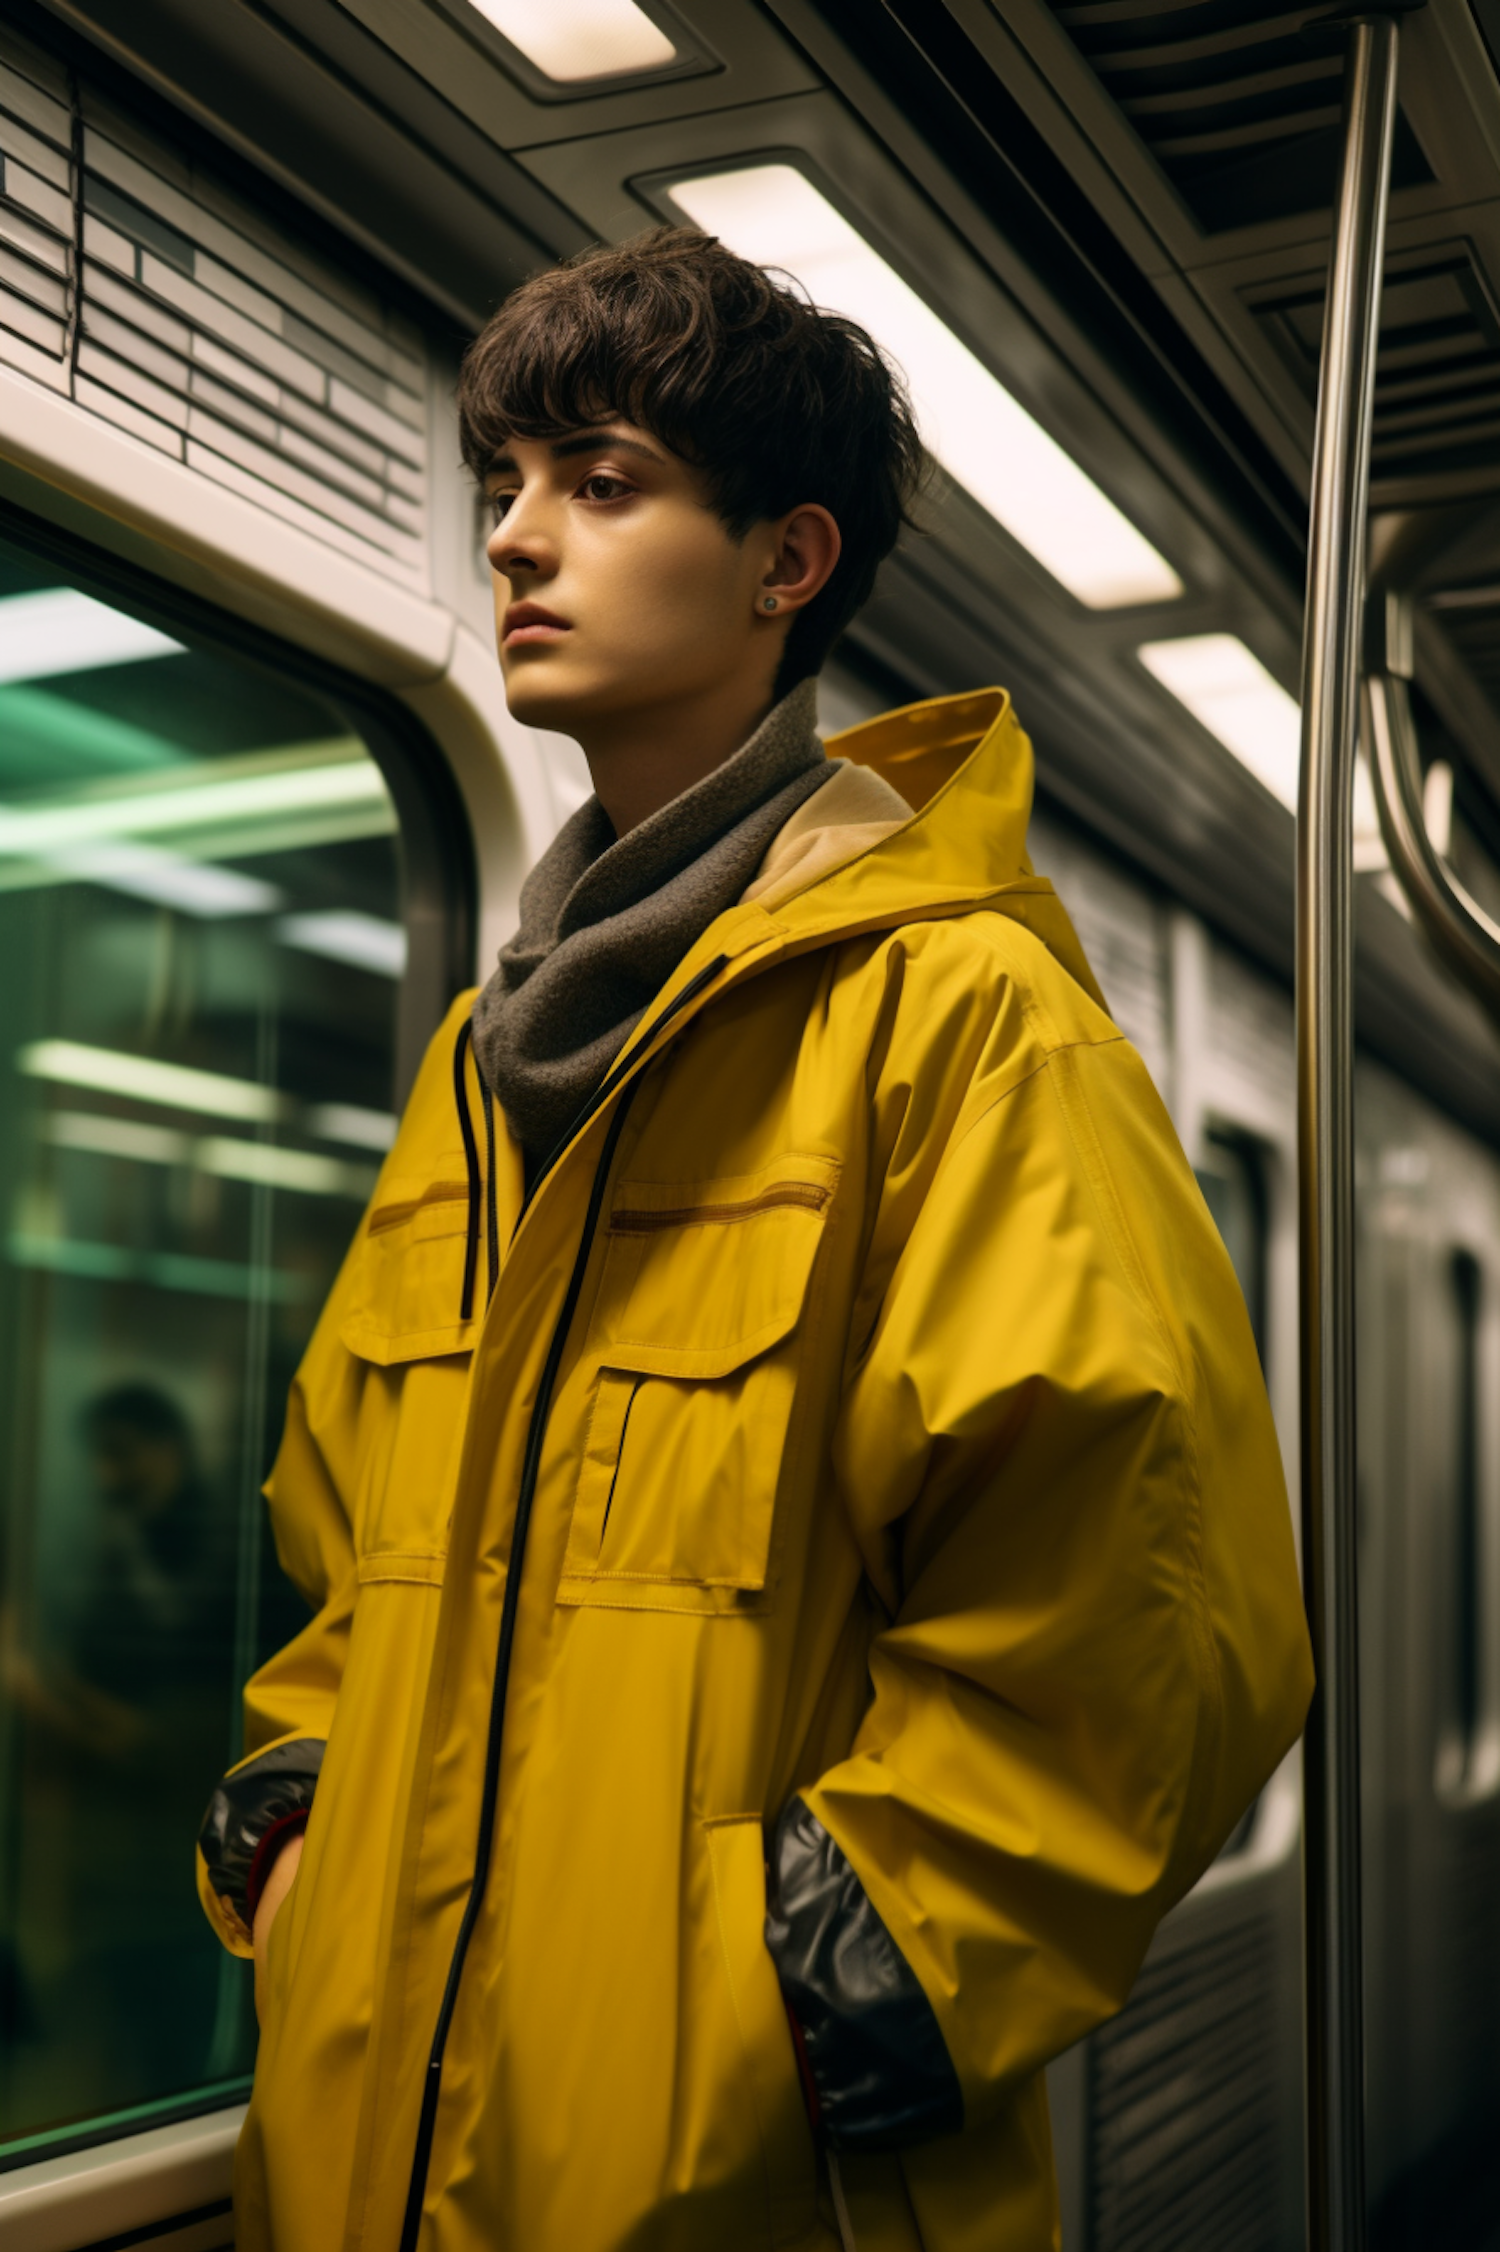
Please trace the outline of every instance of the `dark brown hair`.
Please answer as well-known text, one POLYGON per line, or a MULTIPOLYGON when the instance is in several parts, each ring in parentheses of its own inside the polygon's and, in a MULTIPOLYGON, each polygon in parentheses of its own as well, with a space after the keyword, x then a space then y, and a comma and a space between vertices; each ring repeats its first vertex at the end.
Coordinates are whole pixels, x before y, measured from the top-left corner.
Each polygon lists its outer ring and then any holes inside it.
POLYGON ((808 501, 826 506, 839 526, 843 549, 828 584, 792 623, 777 693, 819 670, 834 640, 870 595, 879 564, 896 542, 919 484, 923 457, 903 379, 864 330, 843 316, 819 310, 797 289, 694 229, 662 227, 618 246, 594 247, 530 278, 511 295, 469 349, 457 391, 463 452, 470 471, 480 479, 511 438, 548 439, 619 416, 647 430, 702 473, 710 503, 734 539, 808 501))

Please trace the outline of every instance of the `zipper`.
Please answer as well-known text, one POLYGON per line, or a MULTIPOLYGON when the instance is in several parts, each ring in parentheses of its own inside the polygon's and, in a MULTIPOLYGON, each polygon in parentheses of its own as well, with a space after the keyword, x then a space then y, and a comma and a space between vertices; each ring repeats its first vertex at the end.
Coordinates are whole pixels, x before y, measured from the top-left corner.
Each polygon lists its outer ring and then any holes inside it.
POLYGON ((549 1176, 566 1149, 613 1093, 646 1047, 727 965, 729 957, 722 954, 703 967, 627 1049, 557 1143, 526 1190, 516 1222, 517 1230, 544 1180, 549 1176))
MULTIPOLYGON (((429 2053, 399 2252, 417 2252, 441 2083, 445 2047, 455 2012, 466 1955, 481 1908, 490 1865, 496 1816, 504 1716, 526 1546, 552 1397, 599 1220, 615 1152, 636 1089, 630 1087, 611 1121, 596 1169, 580 1240, 562 1307, 552 1336, 529 1423, 512 1535, 487 1736, 475 1864, 429 2053)), ((568 1143, 588 1124, 655 1036, 725 967, 728 957, 720 955, 690 981, 611 1071, 542 1168, 523 1202, 522 1215, 568 1143)))
POLYGON ((416 2252, 440 2091, 443 2060, 468 1947, 480 1912, 489 1869, 497 1804, 503 1720, 526 1544, 552 1394, 579 1297, 613 1158, 631 1104, 628 1095, 612 1120, 596 1171, 583 1229, 561 1312, 552 1336, 528 1430, 509 1559, 485 1757, 477 1852, 466 1905, 454 1948, 427 2067, 400 2252, 416 2252))

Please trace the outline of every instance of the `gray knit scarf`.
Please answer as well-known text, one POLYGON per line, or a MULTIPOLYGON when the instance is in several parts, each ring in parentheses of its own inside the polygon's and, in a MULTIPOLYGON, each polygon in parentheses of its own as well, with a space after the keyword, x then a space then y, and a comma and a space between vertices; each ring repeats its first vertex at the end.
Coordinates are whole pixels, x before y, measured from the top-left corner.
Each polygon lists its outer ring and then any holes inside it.
POLYGON ((738 753, 619 839, 597 798, 592 796, 563 826, 521 888, 519 932, 499 953, 497 969, 474 1004, 473 1041, 479 1067, 526 1155, 528 1176, 551 1154, 600 1082, 665 980, 715 918, 741 898, 783 823, 835 770, 815 732, 816 687, 807 679, 780 701, 738 753))

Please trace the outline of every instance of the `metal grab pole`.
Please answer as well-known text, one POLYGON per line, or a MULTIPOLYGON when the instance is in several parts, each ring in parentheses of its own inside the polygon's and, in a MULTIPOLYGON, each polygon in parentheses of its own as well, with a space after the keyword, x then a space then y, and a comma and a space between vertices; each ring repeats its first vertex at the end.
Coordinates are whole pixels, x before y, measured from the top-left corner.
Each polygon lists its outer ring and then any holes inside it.
POLYGON ((1364 2252, 1364 2140, 1354 1373, 1354 1234, 1352 1096, 1352 810, 1376 338, 1395 113, 1398 31, 1390 16, 1373 16, 1349 26, 1345 82, 1345 137, 1323 340, 1313 477, 1302 686, 1302 755, 1297 843, 1297 1006, 1301 1366, 1301 1487, 1306 1595, 1318 1682, 1304 1748, 1304 1843, 1308 2236, 1310 2252, 1364 2252))

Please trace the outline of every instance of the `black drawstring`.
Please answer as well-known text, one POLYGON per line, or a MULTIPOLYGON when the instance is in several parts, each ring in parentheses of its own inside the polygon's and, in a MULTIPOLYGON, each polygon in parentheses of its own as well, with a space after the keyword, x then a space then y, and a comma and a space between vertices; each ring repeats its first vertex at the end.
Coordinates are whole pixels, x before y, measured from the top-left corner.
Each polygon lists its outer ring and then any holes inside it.
MULTIPOLYGON (((566 1147, 616 1089, 657 1034, 725 968, 728 957, 721 955, 703 967, 645 1029, 627 1040, 625 1050, 526 1188, 520 1212, 524 1214, 541 1182, 566 1147)), ((467 1167, 468 1216, 460 1320, 472 1320, 477 1269, 481 1190, 478 1150, 466 1092, 466 1059, 473 1049, 472 1018, 464 1018, 454 1050, 454 1090, 467 1167)), ((488 1298, 492 1298, 499 1278, 498 1204, 494 1100, 475 1055, 475 1068, 484 1105, 487 1168, 486 1191, 488 1298)))
POLYGON ((476 1057, 476 1070, 480 1078, 484 1105, 487 1165, 487 1259, 488 1285, 487 1300, 493 1297, 499 1274, 498 1219, 495 1113, 494 1097, 484 1079, 476 1057))
MULTIPOLYGON (((480 1201, 479 1162, 476 1140, 467 1100, 466 1079, 466 1058, 472 1046, 472 1020, 466 1017, 461 1026, 454 1052, 454 1090, 460 1128, 464 1146, 467 1173, 468 1205, 465 1261, 459 1320, 467 1323, 472 1318, 477 1267, 480 1201)), ((494 1209, 494 1156, 493 1125, 488 1096, 479 1075, 486 1102, 491 1182, 491 1213, 494 1209)), ((493 1291, 496 1249, 492 1216, 490 1253, 491 1287, 493 1291)))

